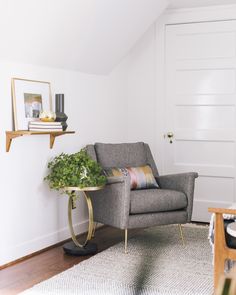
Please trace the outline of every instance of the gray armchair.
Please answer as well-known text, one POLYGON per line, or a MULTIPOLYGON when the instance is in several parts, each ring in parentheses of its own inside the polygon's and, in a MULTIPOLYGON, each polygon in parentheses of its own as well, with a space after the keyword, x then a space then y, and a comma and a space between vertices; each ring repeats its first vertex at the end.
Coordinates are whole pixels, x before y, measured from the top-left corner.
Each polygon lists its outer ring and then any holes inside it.
POLYGON ((127 251, 127 245, 128 229, 135 228, 143 228, 157 225, 178 224, 181 236, 183 240, 181 225, 191 221, 195 178, 199 177, 197 173, 184 173, 172 175, 159 176, 157 168, 148 145, 142 142, 135 143, 110 144, 98 143, 86 147, 88 154, 101 165, 104 169, 116 167, 137 167, 147 165, 151 166, 154 176, 160 188, 136 190, 130 190, 130 180, 128 176, 116 177, 109 177, 107 184, 103 190, 92 192, 90 194, 92 200, 94 211, 94 220, 101 223, 125 230, 125 251, 127 251))

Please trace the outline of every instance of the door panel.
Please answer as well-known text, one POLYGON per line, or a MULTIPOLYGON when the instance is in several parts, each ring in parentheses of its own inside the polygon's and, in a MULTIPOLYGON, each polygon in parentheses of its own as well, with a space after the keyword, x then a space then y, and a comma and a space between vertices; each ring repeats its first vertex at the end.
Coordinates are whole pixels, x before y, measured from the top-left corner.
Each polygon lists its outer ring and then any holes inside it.
POLYGON ((235 95, 233 94, 213 94, 207 95, 203 94, 201 95, 193 94, 189 95, 183 94, 177 94, 177 92, 174 98, 173 96, 173 102, 174 102, 176 106, 193 105, 215 105, 215 106, 219 105, 223 105, 234 106, 235 102, 235 95))
POLYGON ((198 129, 197 131, 195 128, 194 133, 192 129, 182 128, 181 129, 175 128, 175 139, 178 140, 196 140, 217 141, 215 142, 221 141, 226 142, 230 142, 234 141, 232 138, 232 134, 234 133, 234 129, 227 129, 229 130, 221 129, 216 129, 202 130, 198 129))
POLYGON ((235 92, 235 70, 229 69, 228 70, 224 69, 206 69, 204 70, 201 69, 197 70, 176 70, 176 93, 179 94, 212 94, 231 94, 235 92), (221 81, 224 80, 224 83, 221 81))
POLYGON ((236 201, 235 194, 235 154, 236 116, 235 112, 236 100, 236 21, 226 21, 222 22, 198 23, 193 24, 171 25, 166 27, 166 102, 166 132, 174 132, 174 137, 172 145, 166 137, 165 142, 165 173, 176 173, 194 171, 199 172, 199 177, 196 181, 194 204, 193 221, 209 221, 209 215, 207 211, 208 206, 226 207, 236 201))
MULTIPOLYGON (((235 172, 235 170, 233 166, 229 166, 209 165, 199 165, 201 164, 195 165, 190 163, 188 164, 179 163, 175 163, 173 169, 169 170, 167 170, 167 173, 182 173, 194 171, 199 173, 199 177, 207 176, 211 177, 234 178, 235 172)), ((207 192, 205 192, 205 196, 206 197, 202 196, 202 200, 209 198, 207 192)), ((214 206, 214 205, 215 204, 211 205, 214 206)), ((199 178, 197 181, 198 182, 199 178)))
POLYGON ((178 60, 195 59, 226 58, 224 57, 231 58, 235 56, 234 48, 235 36, 234 32, 221 32, 223 33, 215 32, 217 33, 211 32, 207 33, 203 32, 201 33, 197 33, 193 34, 189 33, 178 34, 179 43, 177 44, 176 51, 176 57, 178 60), (201 44, 201 46, 198 45, 201 44))
POLYGON ((232 167, 232 163, 234 162, 234 144, 230 142, 225 142, 203 141, 194 141, 176 141, 175 144, 175 160, 174 158, 175 163, 179 163, 186 164, 190 163, 196 165, 209 165, 207 166, 216 165, 223 165, 232 167), (192 151, 187 153, 186 151, 192 151), (225 151, 222 154, 221 151, 225 151), (222 155, 219 157, 219 153, 222 155))
POLYGON ((223 202, 227 202, 232 203, 234 199, 234 181, 232 178, 214 177, 200 177, 198 180, 198 185, 196 186, 195 195, 196 199, 198 199, 208 191, 208 201, 215 202, 216 199, 220 200, 223 202))
POLYGON ((186 127, 196 129, 220 129, 233 128, 234 126, 235 110, 235 106, 219 106, 221 107, 215 106, 176 106, 175 110, 174 119, 174 123, 176 127, 181 129, 186 127), (219 120, 219 118, 224 118, 224 120, 219 120))

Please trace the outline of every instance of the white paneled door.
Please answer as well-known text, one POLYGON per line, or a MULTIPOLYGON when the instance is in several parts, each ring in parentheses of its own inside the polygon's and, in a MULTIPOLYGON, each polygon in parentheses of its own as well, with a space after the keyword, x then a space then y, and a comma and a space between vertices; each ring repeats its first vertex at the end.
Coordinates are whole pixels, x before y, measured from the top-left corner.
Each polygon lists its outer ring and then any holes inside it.
POLYGON ((166 151, 165 158, 165 173, 178 173, 190 171, 195 171, 199 173, 199 177, 196 182, 193 216, 192 221, 209 221, 208 207, 227 207, 236 201, 235 192, 235 176, 236 148, 235 144, 236 130, 236 115, 235 111, 236 99, 236 21, 220 21, 216 22, 173 25, 166 26, 166 58, 165 62, 166 68, 165 74, 166 88, 166 133, 171 137, 173 132, 173 138, 165 138, 166 151))

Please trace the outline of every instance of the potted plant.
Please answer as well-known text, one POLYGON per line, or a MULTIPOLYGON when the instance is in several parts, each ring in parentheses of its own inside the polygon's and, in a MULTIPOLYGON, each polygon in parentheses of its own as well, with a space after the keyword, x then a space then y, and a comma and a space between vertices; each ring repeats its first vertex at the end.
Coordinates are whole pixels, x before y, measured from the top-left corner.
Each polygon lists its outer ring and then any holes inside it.
POLYGON ((67 154, 63 153, 56 157, 48 163, 48 167, 50 172, 44 179, 48 182, 51 189, 59 190, 65 187, 78 187, 82 188, 89 187, 99 187, 105 185, 106 181, 106 177, 102 173, 102 167, 88 155, 86 151, 83 149, 77 153, 73 154, 67 154))

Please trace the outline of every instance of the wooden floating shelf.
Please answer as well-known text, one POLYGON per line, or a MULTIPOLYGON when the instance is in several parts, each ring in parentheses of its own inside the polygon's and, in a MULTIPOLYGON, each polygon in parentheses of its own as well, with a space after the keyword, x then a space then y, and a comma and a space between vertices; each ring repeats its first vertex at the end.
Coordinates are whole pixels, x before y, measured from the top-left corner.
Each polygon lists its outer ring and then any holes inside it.
POLYGON ((6 131, 6 152, 9 152, 11 145, 12 139, 22 136, 29 135, 50 135, 50 149, 52 149, 54 144, 55 138, 66 134, 73 134, 76 132, 74 131, 42 131, 42 132, 22 130, 17 130, 19 131, 6 131))

